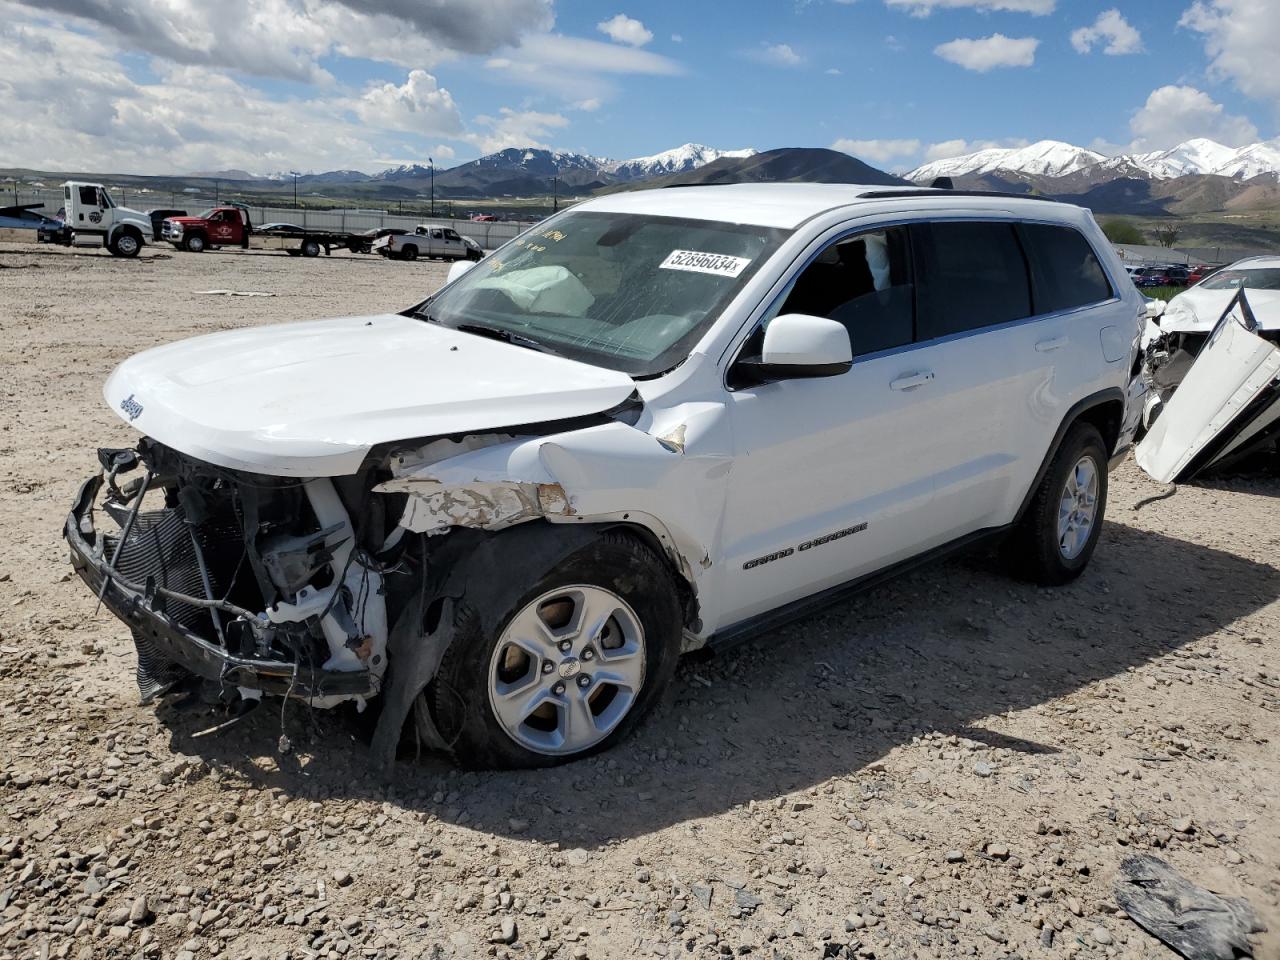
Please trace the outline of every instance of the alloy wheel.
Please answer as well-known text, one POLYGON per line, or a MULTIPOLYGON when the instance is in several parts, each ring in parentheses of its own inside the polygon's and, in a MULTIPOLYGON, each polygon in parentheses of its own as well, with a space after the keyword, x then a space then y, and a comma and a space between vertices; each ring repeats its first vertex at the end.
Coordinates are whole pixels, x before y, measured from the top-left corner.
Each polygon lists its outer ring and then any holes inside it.
POLYGON ((635 705, 644 683, 646 664, 644 631, 638 616, 621 597, 607 589, 590 584, 555 588, 534 599, 516 614, 498 640, 490 663, 488 688, 491 709, 503 730, 522 747, 539 754, 561 756, 587 751, 608 737, 635 705))

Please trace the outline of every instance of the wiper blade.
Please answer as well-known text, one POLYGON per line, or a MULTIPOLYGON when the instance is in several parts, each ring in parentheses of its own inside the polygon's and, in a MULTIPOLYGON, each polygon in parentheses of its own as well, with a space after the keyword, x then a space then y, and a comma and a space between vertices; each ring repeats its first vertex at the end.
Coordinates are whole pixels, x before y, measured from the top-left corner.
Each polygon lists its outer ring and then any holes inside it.
POLYGON ((461 323, 454 328, 460 331, 499 340, 514 345, 546 353, 557 353, 553 349, 536 340, 502 328, 473 323, 461 323))

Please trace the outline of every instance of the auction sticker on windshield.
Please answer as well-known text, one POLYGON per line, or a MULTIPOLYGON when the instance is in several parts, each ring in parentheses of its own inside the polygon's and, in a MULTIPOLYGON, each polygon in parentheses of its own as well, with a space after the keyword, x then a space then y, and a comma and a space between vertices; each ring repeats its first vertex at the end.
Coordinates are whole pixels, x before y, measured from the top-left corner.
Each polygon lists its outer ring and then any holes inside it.
POLYGON ((736 278, 752 262, 748 259, 728 255, 682 250, 675 250, 659 265, 660 269, 682 270, 736 278))

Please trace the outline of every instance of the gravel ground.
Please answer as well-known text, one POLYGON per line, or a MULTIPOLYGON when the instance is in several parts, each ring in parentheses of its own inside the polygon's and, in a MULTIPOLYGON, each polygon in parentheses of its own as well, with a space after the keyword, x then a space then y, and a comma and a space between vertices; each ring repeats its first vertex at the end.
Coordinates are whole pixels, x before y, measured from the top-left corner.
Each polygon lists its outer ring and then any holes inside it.
POLYGON ((115 363, 149 345, 221 328, 401 308, 442 281, 444 266, 344 255, 302 261, 276 254, 146 252, 137 260, 10 244, 0 251, 0 526, 0 958, 605 957, 1171 957, 1116 906, 1112 885, 1122 858, 1150 850, 1211 890, 1247 897, 1272 931, 1257 938, 1257 957, 1280 957, 1280 668, 1274 646, 1280 621, 1278 482, 1269 478, 1190 486, 1135 513, 1131 504, 1157 490, 1129 463, 1113 476, 1109 517, 1093 566, 1077 584, 1050 592, 1010 581, 981 555, 926 570, 741 648, 683 664, 671 695, 637 737, 598 758, 557 769, 515 774, 464 774, 435 759, 402 759, 391 788, 367 773, 363 726, 352 714, 260 709, 220 732, 204 733, 223 718, 202 706, 138 706, 130 637, 70 573, 59 531, 77 483, 95 469, 94 447, 132 443, 130 431, 101 403, 100 384, 115 363), (272 293, 260 298, 202 295, 211 288, 272 293), (282 724, 297 747, 290 757, 275 752, 282 724))

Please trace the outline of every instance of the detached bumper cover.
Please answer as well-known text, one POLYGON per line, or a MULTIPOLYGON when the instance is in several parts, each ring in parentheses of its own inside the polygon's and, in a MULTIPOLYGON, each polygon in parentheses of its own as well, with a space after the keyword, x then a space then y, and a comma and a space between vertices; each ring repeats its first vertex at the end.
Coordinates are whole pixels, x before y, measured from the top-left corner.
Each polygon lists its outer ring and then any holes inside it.
POLYGON ((102 554, 103 539, 94 531, 93 504, 104 479, 99 475, 86 480, 80 487, 63 529, 73 567, 96 597, 105 579, 109 579, 102 602, 125 624, 163 656, 204 679, 272 694, 289 695, 304 699, 334 695, 370 695, 374 692, 368 671, 327 671, 307 668, 295 670, 294 663, 238 657, 169 617, 164 611, 164 597, 147 597, 145 590, 133 588, 115 576, 108 577, 108 561, 102 554))

